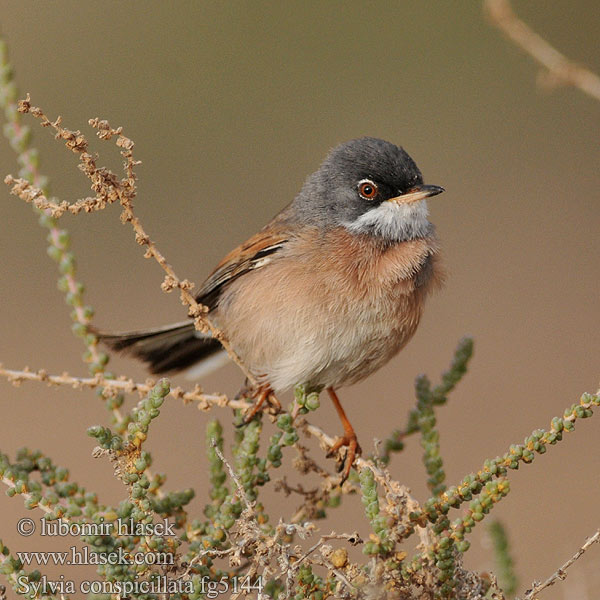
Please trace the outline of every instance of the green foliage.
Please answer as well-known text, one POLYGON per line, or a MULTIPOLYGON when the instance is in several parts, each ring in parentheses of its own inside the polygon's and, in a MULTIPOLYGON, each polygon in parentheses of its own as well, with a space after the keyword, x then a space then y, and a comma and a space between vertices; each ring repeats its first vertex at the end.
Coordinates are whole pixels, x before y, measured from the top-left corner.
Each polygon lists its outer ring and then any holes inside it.
POLYGON ((210 518, 215 517, 218 513, 229 492, 226 485, 227 477, 225 472, 223 463, 215 452, 215 446, 222 452, 224 443, 223 436, 223 428, 218 420, 214 419, 207 424, 206 433, 206 449, 209 463, 210 477, 210 489, 209 493, 212 503, 205 507, 205 515, 210 518))
POLYGON ((362 495, 362 502, 365 507, 365 513, 371 525, 373 531, 370 541, 364 545, 363 552, 368 555, 377 554, 383 556, 388 556, 394 549, 393 543, 388 539, 387 524, 385 516, 380 514, 380 508, 376 485, 373 473, 369 468, 365 468, 360 472, 359 476, 362 495))
POLYGON ((407 425, 403 430, 394 430, 390 436, 384 442, 383 455, 379 458, 388 464, 392 453, 401 451, 404 446, 404 438, 413 433, 421 432, 422 444, 425 451, 425 464, 430 477, 429 485, 430 489, 442 490, 444 475, 438 445, 438 435, 435 430, 435 422, 434 407, 446 404, 448 396, 466 373, 468 364, 472 356, 474 347, 472 338, 465 337, 459 343, 455 351, 449 370, 442 375, 442 382, 432 389, 429 380, 424 374, 416 378, 415 387, 417 399, 417 405, 409 414, 407 425))
POLYGON ((319 394, 321 390, 308 389, 305 385, 297 385, 294 390, 294 394, 295 400, 299 408, 298 414, 307 414, 308 412, 317 410, 320 405, 319 394))
POLYGON ((501 522, 496 520, 489 525, 488 531, 493 544, 495 561, 497 566, 496 571, 500 585, 504 592, 507 598, 511 598, 515 595, 518 585, 518 580, 514 568, 514 563, 511 555, 507 532, 504 526, 501 522))
POLYGON ((133 410, 127 428, 127 438, 129 442, 135 445, 139 445, 146 439, 149 426, 152 420, 157 418, 160 413, 159 408, 170 391, 170 384, 168 380, 163 378, 154 386, 147 398, 143 399, 133 410))
POLYGON ((294 597, 294 600, 324 600, 327 586, 322 577, 315 575, 310 565, 304 564, 306 565, 301 566, 298 572, 298 582, 297 591, 294 597))

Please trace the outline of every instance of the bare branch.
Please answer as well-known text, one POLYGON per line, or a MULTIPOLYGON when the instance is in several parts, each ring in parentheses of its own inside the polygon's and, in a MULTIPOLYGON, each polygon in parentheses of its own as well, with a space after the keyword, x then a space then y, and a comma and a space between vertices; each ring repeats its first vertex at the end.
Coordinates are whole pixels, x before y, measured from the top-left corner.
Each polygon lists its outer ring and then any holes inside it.
POLYGON ((544 70, 540 74, 538 82, 548 88, 553 88, 561 86, 570 86, 575 87, 597 100, 600 100, 600 77, 587 68, 572 61, 558 51, 534 31, 515 14, 509 0, 484 0, 484 8, 493 24, 501 30, 506 36, 543 66, 544 70))
MULTIPOLYGON (((77 389, 86 388, 90 389, 103 388, 103 395, 108 398, 111 394, 124 393, 138 393, 140 397, 147 395, 156 383, 150 380, 145 383, 134 382, 131 378, 120 377, 116 379, 108 379, 99 373, 93 377, 85 378, 72 376, 65 372, 60 375, 50 375, 45 370, 31 371, 26 368, 22 370, 15 370, 5 369, 0 363, 0 377, 4 377, 10 382, 18 386, 24 381, 36 381, 58 386, 67 386, 77 389)), ((200 410, 207 410, 214 406, 221 407, 228 407, 236 409, 246 409, 252 404, 243 400, 230 399, 224 394, 204 394, 198 386, 193 390, 187 391, 179 387, 172 388, 168 395, 177 399, 181 399, 186 403, 196 402, 200 410)))
POLYGON ((97 158, 88 152, 88 141, 80 131, 72 131, 62 127, 60 117, 51 122, 41 109, 32 105, 29 95, 18 103, 18 112, 31 114, 40 120, 42 126, 53 130, 57 139, 62 139, 67 148, 78 154, 80 158, 79 168, 92 183, 91 187, 96 194, 95 198, 87 198, 73 204, 53 202, 47 199, 41 190, 31 185, 26 180, 19 180, 9 176, 5 179, 6 184, 13 186, 12 192, 28 202, 33 202, 41 208, 48 210, 56 217, 67 211, 76 212, 98 210, 117 201, 124 207, 120 218, 123 223, 129 222, 134 229, 136 241, 146 247, 145 258, 155 258, 166 274, 161 288, 167 293, 178 287, 180 291, 182 303, 188 306, 188 315, 194 319, 194 326, 200 331, 209 331, 213 337, 219 341, 232 359, 240 368, 250 383, 257 387, 258 382, 237 354, 220 329, 213 324, 207 316, 208 308, 198 303, 191 291, 194 286, 188 279, 180 279, 145 230, 134 212, 133 201, 137 193, 135 168, 139 163, 133 156, 134 142, 122 134, 122 128, 113 129, 106 120, 96 118, 89 121, 90 125, 97 130, 98 137, 103 140, 110 140, 114 137, 124 159, 124 177, 120 179, 108 169, 97 165, 97 158))
POLYGON ((233 468, 224 456, 219 448, 215 442, 214 444, 214 440, 212 444, 213 449, 219 458, 223 463, 228 471, 231 478, 234 482, 241 498, 245 505, 247 510, 250 514, 254 515, 254 510, 253 506, 248 497, 245 490, 233 468))
POLYGON ((580 549, 554 573, 545 581, 542 583, 534 584, 534 587, 527 591, 524 597, 524 600, 533 600, 538 593, 542 590, 553 585, 558 581, 566 580, 567 574, 566 570, 575 562, 580 558, 591 545, 600 541, 600 529, 594 535, 587 539, 580 549))

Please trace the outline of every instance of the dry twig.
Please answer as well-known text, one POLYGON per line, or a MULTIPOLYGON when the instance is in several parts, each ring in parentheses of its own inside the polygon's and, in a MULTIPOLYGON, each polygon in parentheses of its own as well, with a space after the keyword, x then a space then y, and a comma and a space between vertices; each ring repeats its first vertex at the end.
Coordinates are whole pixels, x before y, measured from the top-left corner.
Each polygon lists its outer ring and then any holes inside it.
POLYGON ((580 549, 567 561, 560 567, 546 580, 542 583, 535 584, 531 589, 527 591, 524 597, 524 600, 533 600, 540 591, 552 585, 558 581, 566 580, 567 574, 566 570, 583 555, 590 546, 600 541, 600 529, 594 535, 587 539, 580 549))
MULTIPOLYGON (((423 509, 420 504, 411 494, 409 489, 392 479, 387 472, 381 468, 376 466, 372 462, 361 457, 355 459, 355 466, 359 471, 366 468, 372 471, 375 479, 386 491, 386 498, 391 499, 395 506, 394 512, 401 511, 403 515, 407 516, 412 512, 418 512, 423 509)), ((326 434, 322 429, 317 426, 305 422, 303 429, 307 434, 312 436, 319 440, 322 446, 327 449, 331 447, 335 443, 335 439, 326 434)), ((429 525, 424 526, 426 527, 417 526, 417 532, 420 540, 420 544, 423 548, 431 546, 434 541, 434 535, 429 525)))
POLYGON ((125 175, 121 180, 106 167, 99 167, 96 163, 97 158, 88 152, 88 141, 80 131, 71 131, 62 127, 60 116, 52 122, 39 107, 32 106, 29 93, 25 100, 21 100, 18 105, 19 112, 31 114, 40 120, 42 126, 54 129, 56 139, 62 139, 67 147, 80 156, 79 168, 90 180, 96 196, 77 201, 71 204, 65 202, 57 203, 47 200, 42 191, 24 180, 14 178, 10 175, 5 178, 5 183, 12 185, 11 192, 25 201, 30 202, 56 216, 60 216, 66 211, 77 213, 83 210, 87 212, 104 209, 107 205, 118 201, 123 208, 120 219, 124 223, 129 222, 134 230, 137 243, 146 247, 145 257, 155 259, 166 274, 161 287, 163 291, 169 292, 176 288, 180 290, 182 303, 188 306, 188 315, 194 319, 194 326, 200 331, 209 331, 213 337, 219 341, 230 357, 240 368, 250 383, 257 387, 257 380, 237 354, 220 329, 215 326, 207 316, 208 308, 198 303, 191 291, 195 285, 188 280, 179 278, 171 266, 148 235, 134 212, 133 201, 137 193, 135 168, 139 163, 133 156, 134 142, 122 134, 122 128, 113 129, 106 120, 92 119, 88 123, 97 130, 98 137, 103 140, 109 140, 116 136, 116 145, 121 149, 121 154, 125 160, 124 167, 125 175))
MULTIPOLYGON (((107 379, 100 373, 93 377, 85 378, 72 376, 65 372, 60 375, 50 375, 45 370, 31 371, 26 368, 22 370, 15 370, 5 369, 0 363, 0 377, 4 377, 14 385, 19 385, 24 381, 35 381, 58 386, 67 386, 77 389, 86 388, 90 389, 103 388, 103 396, 108 397, 112 394, 122 393, 137 393, 141 397, 147 395, 156 383, 150 380, 145 383, 134 382, 131 378, 121 377, 114 379, 107 379)), ((168 395, 177 399, 181 399, 186 403, 196 402, 200 410, 208 410, 212 407, 229 407, 235 409, 245 409, 251 406, 249 402, 242 400, 230 399, 226 396, 221 394, 204 394, 199 386, 188 392, 180 387, 172 388, 168 395)))
POLYGON ((538 78, 538 83, 548 88, 553 88, 561 86, 570 86, 575 87, 594 98, 600 101, 600 77, 587 68, 572 61, 558 51, 520 19, 515 15, 509 0, 484 0, 484 7, 492 22, 496 26, 511 40, 544 67, 538 78))

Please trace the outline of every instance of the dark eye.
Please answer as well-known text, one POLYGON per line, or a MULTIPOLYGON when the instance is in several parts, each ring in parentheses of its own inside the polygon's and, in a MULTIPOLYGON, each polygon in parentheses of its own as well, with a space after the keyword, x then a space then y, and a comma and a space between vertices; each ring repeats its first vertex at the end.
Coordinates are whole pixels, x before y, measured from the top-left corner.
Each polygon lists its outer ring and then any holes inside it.
POLYGON ((359 193, 364 199, 368 200, 372 200, 377 197, 379 192, 376 184, 370 180, 366 179, 362 180, 358 183, 358 189, 359 193))

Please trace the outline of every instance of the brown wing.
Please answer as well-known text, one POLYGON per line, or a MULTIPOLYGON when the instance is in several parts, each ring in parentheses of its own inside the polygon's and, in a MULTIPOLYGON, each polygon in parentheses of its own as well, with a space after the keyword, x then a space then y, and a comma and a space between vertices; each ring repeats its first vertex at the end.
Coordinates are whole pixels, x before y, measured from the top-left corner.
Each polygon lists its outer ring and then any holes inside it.
POLYGON ((264 229, 250 238, 227 255, 205 281, 196 296, 196 300, 212 309, 217 305, 220 294, 226 285, 246 273, 262 267, 271 262, 273 255, 283 247, 287 241, 287 236, 271 226, 264 229))

